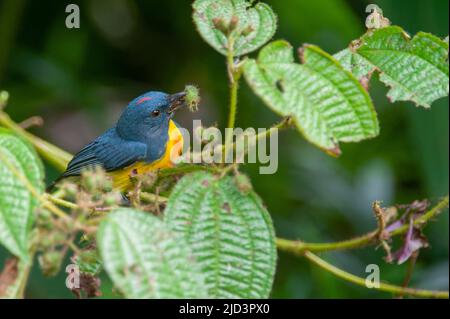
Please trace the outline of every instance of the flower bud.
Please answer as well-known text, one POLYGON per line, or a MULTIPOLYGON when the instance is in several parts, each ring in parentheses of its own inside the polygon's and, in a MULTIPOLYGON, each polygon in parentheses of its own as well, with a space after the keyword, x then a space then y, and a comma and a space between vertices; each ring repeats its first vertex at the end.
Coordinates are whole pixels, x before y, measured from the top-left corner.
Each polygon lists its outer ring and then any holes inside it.
POLYGON ((185 98, 186 103, 188 107, 191 112, 194 112, 198 110, 198 106, 200 102, 200 98, 199 91, 198 87, 197 87, 193 85, 186 85, 185 90, 186 95, 185 98))
POLYGON ((227 34, 229 29, 227 28, 229 28, 225 21, 221 18, 215 17, 217 18, 213 18, 212 20, 214 27, 220 31, 225 34, 227 34))

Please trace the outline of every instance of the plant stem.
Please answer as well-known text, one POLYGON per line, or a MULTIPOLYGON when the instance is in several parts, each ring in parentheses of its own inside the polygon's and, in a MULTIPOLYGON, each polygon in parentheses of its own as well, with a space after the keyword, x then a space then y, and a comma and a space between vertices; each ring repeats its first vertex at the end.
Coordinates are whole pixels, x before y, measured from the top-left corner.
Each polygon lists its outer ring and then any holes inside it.
POLYGON ((70 240, 66 243, 68 248, 72 249, 72 250, 75 254, 79 255, 81 254, 81 250, 73 243, 73 239, 70 240))
POLYGON ((79 208, 78 207, 78 205, 76 204, 65 200, 57 197, 55 197, 49 194, 45 194, 45 198, 57 205, 68 208, 73 209, 79 208))
MULTIPOLYGON (((230 99, 229 106, 230 110, 229 114, 228 123, 227 127, 233 129, 235 125, 236 114, 237 110, 237 101, 238 83, 238 79, 234 79, 230 84, 230 99)), ((230 131, 231 130, 227 131, 230 132, 230 131)), ((230 142, 229 139, 228 142, 230 142)), ((228 136, 230 135, 229 133, 228 136)))
MULTIPOLYGON (((290 126, 291 124, 291 118, 289 117, 285 117, 278 123, 274 125, 270 128, 269 129, 255 135, 254 138, 255 143, 260 139, 268 137, 276 130, 286 128, 290 126)), ((232 163, 222 169, 222 173, 223 175, 223 170, 227 170, 228 171, 230 166, 236 166, 234 165, 238 163, 232 163)), ((233 143, 228 151, 235 150, 236 148, 236 143, 233 143)), ((222 151, 223 153, 226 149, 226 144, 225 144, 223 145, 222 146, 222 151)), ((248 149, 249 148, 244 149, 246 150, 245 154, 247 153, 248 149)))
POLYGON ((64 171, 66 168, 68 163, 72 158, 71 154, 44 140, 28 132, 21 127, 10 118, 9 115, 1 111, 0 112, 0 124, 8 128, 14 132, 21 136, 34 145, 39 154, 50 163, 60 171, 64 171))
POLYGON ((20 270, 19 269, 20 274, 18 280, 20 280, 18 289, 17 294, 17 298, 24 299, 25 295, 25 291, 28 280, 33 263, 34 255, 34 251, 30 253, 30 259, 29 263, 25 263, 23 261, 19 261, 19 266, 18 266, 20 270), (24 263, 25 264, 21 265, 20 264, 24 263))
MULTIPOLYGON (((427 223, 430 220, 436 216, 443 210, 449 206, 449 195, 447 195, 441 199, 435 206, 420 217, 414 220, 414 226, 420 226, 427 223)), ((405 233, 408 229, 410 225, 406 224, 390 232, 390 235, 393 236, 405 233)))
POLYGON ((289 117, 285 117, 278 123, 273 126, 268 130, 266 130, 256 135, 256 141, 260 140, 259 139, 268 137, 276 130, 286 128, 290 126, 291 124, 291 118, 289 117))
POLYGON ((229 80, 230 90, 229 113, 227 129, 225 135, 225 146, 231 145, 233 136, 232 129, 234 128, 235 124, 237 109, 237 97, 238 91, 239 81, 241 74, 240 69, 236 69, 234 63, 234 38, 230 35, 228 39, 227 62, 227 69, 229 80))
MULTIPOLYGON (((280 238, 277 238, 277 246, 279 250, 288 252, 300 255, 306 251, 321 252, 339 250, 354 249, 364 247, 378 242, 379 236, 379 232, 378 229, 364 235, 343 241, 324 243, 311 243, 280 238)), ((414 221, 414 225, 418 226, 424 224, 436 216, 449 205, 449 196, 447 195, 435 206, 423 215, 414 221)), ((389 233, 389 236, 396 236, 405 233, 408 229, 408 225, 404 225, 389 233)))
POLYGON ((311 243, 280 238, 277 238, 276 242, 279 250, 301 255, 305 251, 321 252, 339 250, 354 249, 362 247, 371 244, 375 239, 377 232, 372 232, 365 235, 351 239, 346 240, 342 241, 325 243, 311 243))
MULTIPOLYGON (((402 285, 402 287, 408 287, 409 284, 412 278, 415 265, 417 261, 419 255, 419 251, 415 251, 411 256, 409 261, 408 262, 408 266, 405 278, 404 279, 402 285)), ((399 299, 403 298, 403 294, 400 294, 396 297, 399 299)))
POLYGON ((18 257, 12 257, 5 260, 4 267, 3 271, 0 274, 0 294, 0 299, 23 299, 25 291, 26 285, 27 284, 35 253, 33 248, 30 248, 29 256, 30 255, 29 261, 20 260, 18 257), (3 282, 2 279, 6 279, 3 282))
POLYGON ((202 165, 179 165, 181 166, 176 166, 171 168, 167 168, 161 169, 158 173, 158 177, 163 177, 175 175, 183 173, 189 173, 199 171, 210 171, 214 172, 218 169, 208 166, 202 165))
MULTIPOLYGON (((371 288, 382 291, 389 292, 395 294, 399 294, 427 298, 436 298, 449 299, 449 291, 436 291, 419 289, 409 288, 394 285, 380 282, 379 287, 377 288, 371 288)), ((311 252, 307 251, 302 254, 310 261, 321 268, 331 273, 340 278, 353 283, 367 288, 365 279, 352 274, 345 271, 327 262, 311 252)))
POLYGON ((141 192, 140 195, 141 199, 142 199, 148 202, 153 202, 166 203, 168 200, 168 198, 150 193, 145 192, 141 192))

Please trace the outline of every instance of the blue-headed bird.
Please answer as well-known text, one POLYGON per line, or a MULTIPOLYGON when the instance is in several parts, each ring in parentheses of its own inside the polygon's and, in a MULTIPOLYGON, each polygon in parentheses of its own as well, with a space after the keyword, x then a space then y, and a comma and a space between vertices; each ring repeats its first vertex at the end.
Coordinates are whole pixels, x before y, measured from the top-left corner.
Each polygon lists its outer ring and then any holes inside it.
POLYGON ((172 119, 175 111, 185 104, 185 93, 168 94, 161 92, 148 92, 138 97, 129 103, 114 126, 95 139, 80 150, 69 163, 66 170, 57 181, 68 177, 81 175, 82 170, 97 166, 102 167, 112 179, 114 189, 120 190, 124 194, 132 187, 131 176, 142 174, 162 168, 172 167, 174 159, 181 155, 183 144, 183 137, 177 125, 172 119))

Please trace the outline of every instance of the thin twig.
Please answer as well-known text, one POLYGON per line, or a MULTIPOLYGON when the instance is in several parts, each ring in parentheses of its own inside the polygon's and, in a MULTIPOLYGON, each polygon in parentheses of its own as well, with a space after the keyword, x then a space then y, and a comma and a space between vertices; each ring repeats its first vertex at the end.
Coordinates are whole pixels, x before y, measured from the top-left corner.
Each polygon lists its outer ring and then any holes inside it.
POLYGON ((65 200, 57 197, 55 197, 49 194, 44 194, 45 198, 54 203, 60 206, 61 206, 72 209, 77 209, 79 206, 76 204, 65 200))
MULTIPOLYGON (((408 264, 407 272, 402 284, 402 287, 407 288, 412 278, 413 273, 415 265, 419 255, 419 251, 415 251, 411 256, 409 261, 408 264)), ((396 297, 399 299, 403 298, 403 294, 401 293, 396 297)))
POLYGON ((389 236, 386 236, 385 231, 386 226, 385 213, 383 209, 380 205, 380 202, 376 201, 372 204, 372 209, 374 213, 377 220, 378 227, 376 237, 378 241, 384 250, 387 256, 387 260, 391 260, 391 249, 389 245, 385 239, 386 237, 389 238, 389 236))
MULTIPOLYGON (((425 298, 434 298, 449 299, 449 291, 438 291, 419 289, 411 288, 407 288, 386 283, 380 282, 378 287, 370 288, 373 289, 388 292, 395 294, 401 294, 425 298)), ((343 279, 347 281, 367 288, 365 279, 352 274, 345 271, 327 262, 316 255, 309 251, 305 251, 303 255, 310 261, 321 268, 333 274, 338 277, 343 279)))
MULTIPOLYGON (((288 117, 285 117, 279 122, 275 124, 267 130, 265 130, 259 133, 254 136, 254 142, 257 143, 259 139, 270 137, 273 133, 275 130, 287 128, 291 126, 292 124, 292 120, 290 116, 286 116, 288 117)), ((227 144, 221 145, 222 149, 222 153, 226 154, 227 148, 227 144)), ((233 143, 232 143, 228 151, 235 150, 237 142, 233 143)), ((229 165, 230 166, 235 166, 239 163, 233 163, 229 165)), ((249 148, 246 148, 244 153, 242 155, 246 154, 249 148)), ((223 170, 228 170, 228 166, 221 169, 223 170)))
POLYGON ((194 165, 183 165, 177 166, 170 168, 166 168, 162 169, 158 172, 158 176, 160 177, 164 177, 176 175, 185 173, 189 173, 199 171, 208 171, 215 172, 219 171, 215 168, 210 166, 202 165, 198 165, 192 164, 194 165))
MULTIPOLYGON (((359 248, 374 244, 378 242, 377 240, 379 231, 378 229, 364 235, 343 241, 324 243, 311 243, 293 240, 289 240, 281 238, 277 238, 277 246, 279 250, 293 253, 298 255, 302 255, 306 251, 318 252, 353 249, 359 248)), ((414 221, 414 225, 418 226, 426 223, 436 216, 449 205, 449 196, 447 195, 439 201, 440 202, 423 215, 414 221)), ((404 225, 387 234, 391 237, 405 233, 408 229, 408 225, 404 225)))
POLYGON ((67 244, 67 248, 68 246, 75 254, 79 255, 81 254, 81 250, 73 243, 73 239, 69 240, 68 240, 66 244, 67 244))
POLYGON ((69 153, 46 141, 28 132, 22 128, 10 118, 8 114, 5 113, 0 110, 0 124, 8 128, 23 137, 31 143, 36 149, 40 155, 50 163, 55 166, 58 170, 63 171, 66 169, 67 165, 73 156, 69 153))
POLYGON ((27 129, 34 126, 42 126, 44 122, 41 116, 33 116, 31 117, 26 119, 20 123, 18 124, 21 128, 26 129, 27 129))
POLYGON ((162 196, 158 194, 158 195, 146 192, 141 192, 140 196, 144 201, 151 202, 166 203, 168 200, 168 198, 162 196))
MULTIPOLYGON (((231 34, 228 38, 227 58, 226 60, 229 79, 230 91, 229 112, 228 123, 227 127, 228 129, 225 134, 225 146, 231 145, 233 136, 232 129, 234 128, 235 124, 237 109, 237 96, 239 85, 239 81, 241 74, 241 72, 235 68, 234 61, 234 39, 231 34)), ((226 158, 227 153, 224 153, 224 158, 226 158)))

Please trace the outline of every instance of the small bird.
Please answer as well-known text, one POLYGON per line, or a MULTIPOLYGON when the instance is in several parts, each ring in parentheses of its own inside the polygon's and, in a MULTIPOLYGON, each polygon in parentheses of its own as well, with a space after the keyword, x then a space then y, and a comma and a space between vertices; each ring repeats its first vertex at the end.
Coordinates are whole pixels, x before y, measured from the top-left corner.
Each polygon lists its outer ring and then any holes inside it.
POLYGON ((113 188, 120 191, 124 194, 132 187, 131 176, 142 174, 162 168, 172 167, 176 158, 182 155, 183 137, 178 127, 172 119, 175 111, 185 104, 185 93, 168 94, 161 92, 151 91, 136 98, 128 104, 115 125, 80 150, 69 163, 65 172, 50 187, 60 180, 68 177, 81 175, 82 170, 100 165, 112 179, 113 188))

